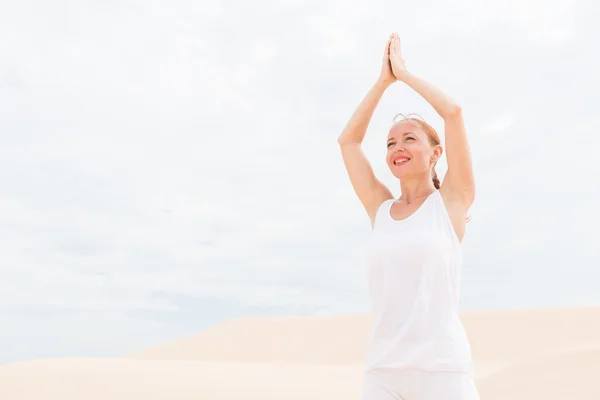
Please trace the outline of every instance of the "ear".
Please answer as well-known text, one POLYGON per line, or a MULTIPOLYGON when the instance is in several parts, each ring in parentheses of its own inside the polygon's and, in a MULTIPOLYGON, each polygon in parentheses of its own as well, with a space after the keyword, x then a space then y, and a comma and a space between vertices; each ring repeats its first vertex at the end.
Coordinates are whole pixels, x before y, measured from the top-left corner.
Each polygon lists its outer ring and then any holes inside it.
POLYGON ((443 147, 440 145, 436 145, 433 151, 432 160, 435 162, 437 162, 441 157, 443 153, 443 147))

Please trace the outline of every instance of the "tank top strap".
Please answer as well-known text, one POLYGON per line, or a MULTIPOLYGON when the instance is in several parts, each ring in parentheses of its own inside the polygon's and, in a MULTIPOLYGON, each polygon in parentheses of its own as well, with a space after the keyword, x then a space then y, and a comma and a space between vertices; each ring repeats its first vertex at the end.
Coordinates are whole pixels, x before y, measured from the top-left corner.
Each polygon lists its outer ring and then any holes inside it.
POLYGON ((391 198, 383 201, 380 205, 376 213, 373 229, 384 224, 386 224, 390 221, 388 221, 390 209, 395 199, 391 198))
POLYGON ((431 194, 436 198, 433 199, 435 204, 434 211, 435 209, 435 218, 441 228, 454 244, 460 246, 460 243, 457 236, 453 225, 448 212, 443 198, 439 190, 436 190, 436 193, 431 194))

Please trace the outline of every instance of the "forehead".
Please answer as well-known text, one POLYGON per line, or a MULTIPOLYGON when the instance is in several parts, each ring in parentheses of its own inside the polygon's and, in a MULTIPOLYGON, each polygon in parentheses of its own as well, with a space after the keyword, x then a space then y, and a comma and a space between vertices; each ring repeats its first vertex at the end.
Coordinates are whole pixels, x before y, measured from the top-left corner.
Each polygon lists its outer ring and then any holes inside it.
POLYGON ((390 129, 388 135, 388 139, 397 138, 407 133, 413 133, 419 136, 423 135, 424 133, 415 122, 409 121, 403 120, 405 121, 400 121, 394 124, 390 129))

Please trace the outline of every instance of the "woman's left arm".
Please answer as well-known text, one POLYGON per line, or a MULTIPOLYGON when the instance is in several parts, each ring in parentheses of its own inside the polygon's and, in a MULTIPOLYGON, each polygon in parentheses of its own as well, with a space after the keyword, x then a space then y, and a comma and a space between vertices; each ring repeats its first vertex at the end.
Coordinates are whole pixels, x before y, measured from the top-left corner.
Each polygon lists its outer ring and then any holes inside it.
POLYGON ((452 99, 435 86, 407 71, 401 53, 399 37, 395 34, 390 51, 391 55, 390 59, 395 77, 406 84, 422 96, 425 100, 429 102, 438 114, 443 118, 445 126, 445 137, 448 169, 441 187, 454 198, 459 200, 465 208, 465 212, 470 207, 474 200, 475 194, 475 187, 470 150, 461 107, 452 99))

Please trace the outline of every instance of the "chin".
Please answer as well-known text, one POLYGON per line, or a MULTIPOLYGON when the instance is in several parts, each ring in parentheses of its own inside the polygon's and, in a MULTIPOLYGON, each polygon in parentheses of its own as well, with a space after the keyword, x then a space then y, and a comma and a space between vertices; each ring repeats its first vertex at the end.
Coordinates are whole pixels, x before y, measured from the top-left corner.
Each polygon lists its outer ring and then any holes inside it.
POLYGON ((396 178, 401 179, 405 179, 411 176, 410 171, 404 171, 394 168, 396 169, 392 169, 392 173, 396 178))
POLYGON ((396 168, 392 169, 392 174, 397 178, 401 180, 407 180, 416 177, 418 177, 426 173, 428 171, 416 171, 413 169, 409 168, 405 169, 401 167, 402 168, 396 168))

